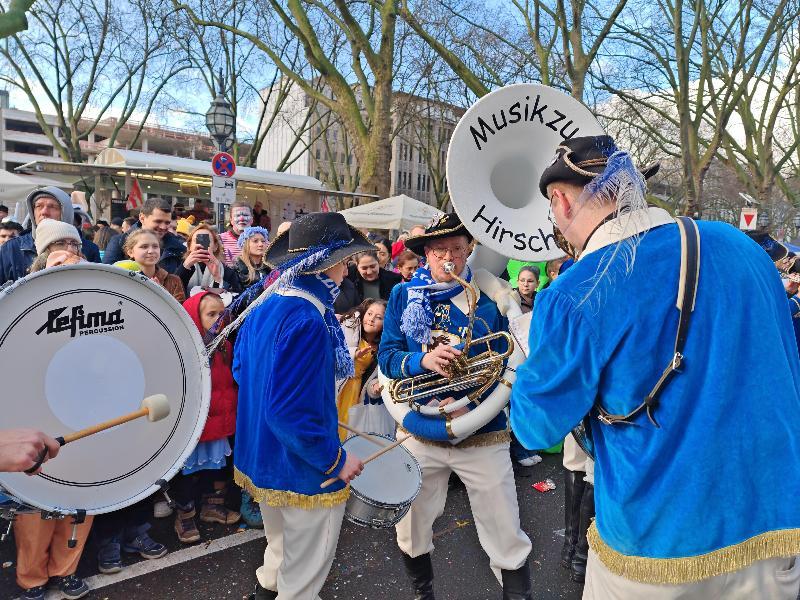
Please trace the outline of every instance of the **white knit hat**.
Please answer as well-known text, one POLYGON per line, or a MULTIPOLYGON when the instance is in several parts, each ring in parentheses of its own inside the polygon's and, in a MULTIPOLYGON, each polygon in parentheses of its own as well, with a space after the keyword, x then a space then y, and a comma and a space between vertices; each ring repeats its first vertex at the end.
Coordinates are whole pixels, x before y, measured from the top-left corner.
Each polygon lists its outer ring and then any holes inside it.
POLYGON ((77 229, 73 225, 60 221, 52 219, 44 219, 37 224, 35 243, 37 254, 41 254, 51 243, 65 239, 71 239, 80 242, 82 241, 77 229))

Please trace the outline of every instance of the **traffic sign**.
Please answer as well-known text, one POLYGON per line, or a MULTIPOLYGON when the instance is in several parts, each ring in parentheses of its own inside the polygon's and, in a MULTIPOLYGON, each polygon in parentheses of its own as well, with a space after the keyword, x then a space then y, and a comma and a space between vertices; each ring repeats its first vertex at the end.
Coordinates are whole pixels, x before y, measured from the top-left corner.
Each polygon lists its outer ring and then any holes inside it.
POLYGON ((211 162, 213 173, 219 177, 227 178, 234 176, 236 169, 236 165, 233 156, 226 152, 219 152, 213 156, 211 162))
POLYGON ((211 201, 214 203, 232 204, 236 199, 236 180, 228 177, 212 176, 211 201))
POLYGON ((744 207, 741 209, 739 229, 745 231, 757 230, 757 217, 758 211, 756 208, 744 207))

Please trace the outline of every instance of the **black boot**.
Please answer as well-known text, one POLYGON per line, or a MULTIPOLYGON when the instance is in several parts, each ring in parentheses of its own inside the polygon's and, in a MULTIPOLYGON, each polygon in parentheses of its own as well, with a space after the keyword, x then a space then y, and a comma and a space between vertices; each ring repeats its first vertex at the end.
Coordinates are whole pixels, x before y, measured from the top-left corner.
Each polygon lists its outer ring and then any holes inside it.
POLYGON ((530 566, 526 559, 525 565, 516 570, 502 570, 503 600, 532 600, 532 590, 530 566))
POLYGON ((571 577, 573 581, 583 583, 585 579, 588 549, 587 531, 595 514, 594 503, 594 486, 588 483, 584 490, 580 514, 580 526, 579 535, 574 556, 571 565, 571 577))
POLYGON ((433 573, 431 557, 429 553, 424 554, 414 558, 402 553, 403 560, 407 574, 412 583, 415 595, 413 600, 435 600, 433 589, 433 573))
POLYGON ((573 558, 578 537, 581 502, 584 490, 586 484, 584 480, 586 473, 582 471, 571 471, 565 468, 565 536, 564 543, 561 554, 561 566, 567 570, 571 569, 572 558, 573 558))
POLYGON ((279 592, 274 592, 263 587, 257 582, 254 593, 248 596, 248 600, 276 600, 279 592))

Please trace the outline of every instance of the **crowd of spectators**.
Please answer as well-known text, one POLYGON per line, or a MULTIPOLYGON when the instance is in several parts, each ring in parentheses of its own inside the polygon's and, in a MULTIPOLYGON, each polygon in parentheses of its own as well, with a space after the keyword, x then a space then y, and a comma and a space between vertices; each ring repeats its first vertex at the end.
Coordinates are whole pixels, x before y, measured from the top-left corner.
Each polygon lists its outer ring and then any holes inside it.
MULTIPOLYGON (((207 342, 213 337, 212 328, 231 298, 258 284, 263 285, 272 268, 263 260, 270 241, 270 219, 261 206, 238 201, 232 205, 227 229, 219 233, 208 212, 198 201, 188 213, 164 198, 148 198, 135 217, 93 221, 80 206, 73 206, 69 195, 55 187, 34 190, 26 200, 29 218, 25 226, 12 221, 0 222, 0 286, 46 268, 85 261, 100 262, 140 272, 163 288, 184 307, 207 342)), ((43 521, 36 516, 16 520, 15 528, 18 551, 17 579, 26 600, 43 599, 47 584, 57 586, 66 598, 81 598, 89 589, 74 573, 91 531, 100 573, 114 573, 122 570, 124 552, 155 560, 167 554, 166 546, 148 535, 153 519, 173 516, 175 534, 182 543, 195 543, 201 539, 196 520, 229 525, 243 519, 252 527, 263 526, 258 506, 246 492, 233 491, 232 456, 237 390, 231 374, 233 346, 225 342, 211 356, 212 399, 208 423, 195 452, 173 482, 174 510, 158 495, 120 511, 88 519, 77 531, 78 543, 73 549, 66 545, 65 521, 43 521)), ((370 234, 376 250, 361 253, 352 258, 335 307, 356 368, 354 378, 338 383, 339 419, 362 429, 391 435, 395 425, 381 403, 376 360, 386 303, 395 285, 409 281, 425 260, 405 247, 405 238, 425 232, 420 226, 392 240, 370 234)), ((540 278, 540 269, 554 278, 561 264, 553 260, 549 264, 523 265, 516 271, 515 283, 525 312, 532 310, 537 291, 547 278, 540 278)), ((280 224, 275 235, 285 232, 290 222, 280 224)), ((530 453, 514 457, 525 465, 530 453)))

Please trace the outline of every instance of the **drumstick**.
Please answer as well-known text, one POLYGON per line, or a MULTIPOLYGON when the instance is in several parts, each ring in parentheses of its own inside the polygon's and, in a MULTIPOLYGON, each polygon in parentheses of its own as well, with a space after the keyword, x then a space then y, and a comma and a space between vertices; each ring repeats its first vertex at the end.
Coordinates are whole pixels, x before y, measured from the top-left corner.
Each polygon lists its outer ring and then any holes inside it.
MULTIPOLYGON (((365 465, 398 446, 413 436, 408 435, 384 447, 366 458, 362 463, 365 465)), ((326 488, 331 485, 339 479, 338 477, 334 477, 323 482, 320 487, 322 488, 326 488)))
MULTIPOLYGON (((145 416, 152 422, 160 420, 168 416, 170 412, 169 402, 166 396, 162 394, 157 394, 144 399, 139 410, 115 418, 89 427, 66 435, 55 438, 62 447, 66 444, 114 427, 145 416)), ((34 466, 24 472, 29 474, 33 473, 39 469, 48 451, 46 447, 40 453, 34 466)))
POLYGON ((384 447, 390 443, 382 438, 378 437, 359 431, 340 421, 339 420, 338 425, 342 428, 379 446, 384 447))

